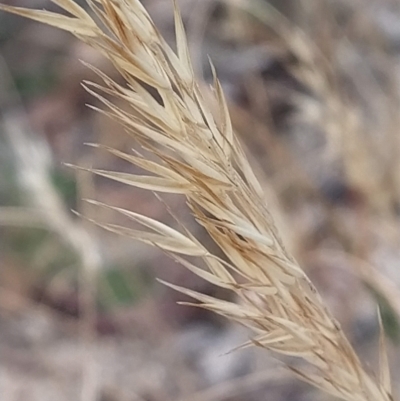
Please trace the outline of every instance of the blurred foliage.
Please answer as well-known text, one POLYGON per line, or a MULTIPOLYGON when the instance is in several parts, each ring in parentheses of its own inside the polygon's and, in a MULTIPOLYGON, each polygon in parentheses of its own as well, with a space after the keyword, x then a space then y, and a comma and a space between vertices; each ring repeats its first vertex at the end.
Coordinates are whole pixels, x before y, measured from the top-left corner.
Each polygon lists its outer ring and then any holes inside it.
POLYGON ((0 183, 0 205, 18 205, 22 203, 21 194, 18 189, 16 172, 15 171, 10 164, 4 161, 0 158, 1 162, 0 183))
POLYGON ((17 91, 18 91, 22 98, 33 97, 37 96, 43 93, 50 91, 50 89, 54 87, 57 82, 57 74, 53 65, 45 62, 36 69, 32 70, 24 70, 20 73, 14 76, 14 83, 17 91))
POLYGON ((386 335, 396 344, 399 345, 400 343, 400 322, 397 314, 390 305, 385 297, 383 296, 374 289, 368 285, 366 285, 368 289, 375 298, 381 313, 382 321, 386 335))
POLYGON ((31 267, 31 262, 34 258, 37 251, 44 243, 49 237, 49 232, 45 229, 36 228, 16 227, 12 227, 7 230, 7 236, 5 240, 8 244, 8 248, 20 259, 24 266, 31 267))
POLYGON ((111 309, 115 306, 120 305, 128 305, 133 303, 140 298, 144 290, 143 282, 139 274, 135 274, 133 271, 125 269, 120 266, 107 267, 100 278, 100 288, 101 302, 106 309, 111 309))
POLYGON ((78 192, 77 183, 75 177, 60 170, 54 169, 51 173, 51 181, 54 187, 65 203, 67 208, 72 209, 76 208, 76 203, 78 192))

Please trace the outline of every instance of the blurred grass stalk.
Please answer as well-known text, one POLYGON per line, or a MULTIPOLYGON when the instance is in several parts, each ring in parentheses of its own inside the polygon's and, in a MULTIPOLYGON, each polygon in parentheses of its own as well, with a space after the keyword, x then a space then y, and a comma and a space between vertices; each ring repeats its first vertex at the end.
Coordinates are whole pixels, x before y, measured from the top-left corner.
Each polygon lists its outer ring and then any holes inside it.
MULTIPOLYGON (((246 326, 253 331, 255 337, 245 346, 253 344, 280 354, 301 358, 309 364, 303 369, 291 368, 299 377, 330 394, 349 401, 392 401, 390 378, 383 332, 380 347, 381 363, 379 381, 367 373, 335 319, 326 309, 310 280, 285 248, 264 201, 262 189, 254 175, 232 128, 225 98, 214 69, 213 101, 209 101, 195 80, 182 21, 176 3, 174 8, 177 48, 176 55, 157 30, 147 12, 138 0, 86 0, 96 20, 72 0, 52 0, 72 16, 67 16, 40 10, 20 9, 2 5, 1 9, 69 31, 109 59, 125 79, 127 85, 121 86, 100 71, 88 65, 103 80, 103 85, 85 82, 85 88, 106 108, 97 110, 120 122, 143 149, 156 157, 150 161, 137 151, 126 153, 100 145, 92 145, 123 159, 146 171, 149 175, 137 175, 118 172, 80 168, 122 183, 157 192, 184 195, 194 218, 206 230, 226 256, 226 261, 210 253, 175 217, 181 228, 180 232, 159 222, 134 212, 90 201, 94 206, 110 209, 127 217, 146 231, 94 221, 107 230, 139 240, 163 250, 189 270, 213 284, 236 293, 236 302, 228 302, 170 284, 169 286, 197 300, 196 306, 208 309, 246 326), (120 109, 112 98, 125 101, 128 109, 120 109), (203 268, 190 263, 196 257, 203 268)), ((71 225, 58 214, 57 202, 40 204, 54 213, 55 223, 60 230, 71 225)), ((27 170, 31 161, 25 154, 23 142, 16 142, 15 148, 27 170)), ((83 254, 88 251, 80 241, 83 254)), ((40 190, 41 197, 47 192, 40 190)))
MULTIPOLYGON (((29 205, 30 209, 11 207, 0 208, 0 225, 44 228, 55 234, 78 258, 80 269, 80 302, 82 314, 83 353, 82 354, 83 382, 81 397, 82 401, 90 401, 98 399, 97 374, 92 352, 96 321, 96 282, 103 263, 99 247, 93 236, 89 231, 84 222, 74 219, 51 180, 51 174, 52 162, 47 143, 31 130, 20 107, 16 107, 13 112, 9 111, 1 115, 3 129, 14 158, 19 184, 23 188, 26 198, 25 204, 29 205)), ((13 82, 4 60, 0 57, 0 87, 3 93, 8 93, 7 89, 13 82)), ((87 190, 90 185, 85 177, 88 173, 78 172, 77 177, 81 195, 88 195, 87 190)), ((21 103, 15 90, 13 96, 16 103, 21 103)))

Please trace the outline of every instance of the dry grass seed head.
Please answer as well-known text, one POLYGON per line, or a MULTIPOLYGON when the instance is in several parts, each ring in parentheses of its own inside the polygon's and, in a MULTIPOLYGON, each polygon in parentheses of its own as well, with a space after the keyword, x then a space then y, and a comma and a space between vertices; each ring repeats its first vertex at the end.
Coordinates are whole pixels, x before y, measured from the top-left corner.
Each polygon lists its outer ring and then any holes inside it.
POLYGON ((386 359, 382 358, 383 368, 380 383, 366 373, 340 328, 325 308, 311 283, 292 257, 286 251, 262 198, 260 187, 233 132, 226 101, 214 69, 214 92, 218 106, 217 114, 211 112, 194 77, 182 21, 176 3, 174 8, 177 46, 176 55, 159 33, 139 0, 86 0, 90 9, 105 26, 103 31, 87 12, 71 0, 51 0, 73 16, 66 16, 45 11, 23 9, 0 5, 1 9, 45 23, 68 31, 107 57, 126 80, 126 86, 122 86, 92 67, 102 80, 104 85, 86 83, 85 88, 105 106, 103 112, 123 125, 142 147, 158 157, 158 162, 107 148, 102 148, 147 171, 151 175, 145 176, 93 169, 93 173, 127 184, 159 192, 184 194, 196 221, 204 227, 229 260, 225 262, 210 253, 188 233, 183 234, 157 221, 130 211, 93 202, 98 207, 106 207, 133 220, 146 230, 136 230, 116 225, 97 223, 107 230, 139 240, 173 254, 178 262, 212 284, 230 289, 237 294, 239 302, 227 302, 170 284, 169 286, 197 300, 200 306, 232 319, 252 329, 255 334, 252 344, 283 354, 302 358, 314 366, 314 373, 296 371, 298 376, 326 392, 349 401, 387 401, 391 399, 386 359), (183 256, 196 256, 202 258, 207 269, 201 269, 185 260, 183 256), (125 101, 129 107, 123 110, 106 98, 103 93, 125 101), (156 91, 158 99, 149 92, 144 84, 156 91))

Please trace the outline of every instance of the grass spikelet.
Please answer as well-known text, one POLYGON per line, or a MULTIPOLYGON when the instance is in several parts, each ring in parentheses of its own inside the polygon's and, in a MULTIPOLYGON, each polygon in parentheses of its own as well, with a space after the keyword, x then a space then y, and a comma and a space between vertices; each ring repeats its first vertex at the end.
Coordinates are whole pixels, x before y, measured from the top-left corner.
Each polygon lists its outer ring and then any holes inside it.
POLYGON ((386 360, 382 356, 383 368, 380 382, 366 372, 337 322, 326 309, 312 284, 295 260, 285 249, 262 197, 261 190, 239 143, 233 132, 226 102, 214 69, 214 92, 218 112, 211 111, 194 77, 182 21, 175 3, 175 24, 178 50, 176 55, 158 32, 142 4, 137 0, 86 0, 89 7, 106 28, 102 30, 87 12, 71 0, 52 0, 72 16, 65 16, 45 11, 21 9, 0 4, 0 9, 55 26, 70 32, 109 59, 125 79, 125 86, 121 86, 95 68, 91 67, 103 81, 102 85, 85 83, 86 89, 104 104, 103 112, 123 125, 142 147, 156 156, 158 161, 150 161, 136 154, 129 154, 108 148, 103 149, 145 170, 149 175, 137 175, 101 170, 91 170, 96 174, 130 185, 159 192, 183 194, 196 221, 203 226, 226 256, 226 262, 211 254, 187 232, 181 233, 154 220, 130 211, 93 202, 98 207, 111 209, 138 223, 144 230, 135 230, 117 225, 96 223, 108 230, 155 246, 173 255, 184 267, 215 285, 230 289, 237 295, 237 302, 227 302, 174 285, 169 286, 196 299, 198 305, 245 325, 254 332, 253 344, 280 354, 300 357, 310 364, 311 369, 293 370, 302 379, 330 394, 349 401, 392 401, 386 360), (201 269, 183 258, 195 256, 203 260, 206 269, 201 269), (123 110, 117 106, 122 99, 129 107, 123 110), (117 102, 109 101, 105 94, 112 96, 117 102))

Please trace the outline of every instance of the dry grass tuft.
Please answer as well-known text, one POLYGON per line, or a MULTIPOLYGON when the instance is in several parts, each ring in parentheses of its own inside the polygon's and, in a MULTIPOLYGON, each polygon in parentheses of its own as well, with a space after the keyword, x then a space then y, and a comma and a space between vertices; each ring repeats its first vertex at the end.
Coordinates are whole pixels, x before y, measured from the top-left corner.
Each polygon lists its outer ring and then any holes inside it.
POLYGON ((113 224, 98 224, 107 230, 127 236, 162 249, 191 271, 211 283, 230 290, 237 295, 237 302, 228 302, 173 285, 169 286, 196 299, 199 305, 249 327, 254 333, 251 344, 285 355, 299 357, 311 364, 311 369, 293 370, 302 379, 330 394, 349 401, 392 401, 388 366, 384 351, 385 347, 382 335, 381 378, 376 380, 365 371, 339 325, 326 309, 309 279, 284 247, 263 199, 262 190, 233 131, 224 94, 214 71, 213 92, 217 106, 216 111, 211 109, 194 76, 181 17, 175 3, 176 55, 157 30, 147 12, 138 0, 86 0, 96 20, 72 0, 51 0, 72 16, 66 16, 45 11, 21 9, 2 5, 1 9, 69 31, 109 59, 125 79, 127 85, 121 86, 90 65, 103 81, 103 85, 85 82, 85 88, 105 106, 101 112, 120 122, 145 150, 157 157, 151 161, 137 153, 124 153, 100 145, 96 146, 143 169, 148 175, 138 175, 93 169, 93 173, 130 185, 157 192, 183 194, 196 221, 203 226, 226 256, 228 263, 212 254, 182 226, 181 233, 157 221, 130 211, 90 201, 98 207, 111 209, 129 218, 146 230, 137 230, 113 224), (205 268, 199 268, 186 258, 197 257, 204 262, 205 268), (109 97, 126 102, 128 108, 120 109, 109 97))

